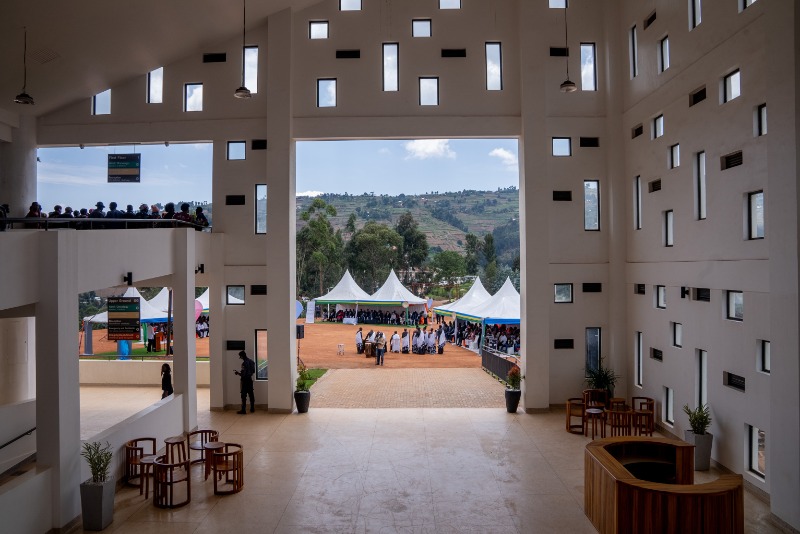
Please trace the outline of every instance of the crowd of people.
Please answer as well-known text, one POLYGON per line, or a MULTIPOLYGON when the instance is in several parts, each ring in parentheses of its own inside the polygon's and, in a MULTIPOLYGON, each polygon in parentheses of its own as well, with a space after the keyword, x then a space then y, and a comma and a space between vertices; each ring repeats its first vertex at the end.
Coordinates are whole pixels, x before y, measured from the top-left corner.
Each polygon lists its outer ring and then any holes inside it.
POLYGON ((518 326, 493 324, 495 325, 487 326, 486 337, 487 346, 501 352, 507 352, 510 347, 514 353, 520 352, 520 330, 518 326))
POLYGON ((448 340, 452 340, 451 336, 455 328, 451 325, 441 324, 438 329, 425 326, 421 328, 417 327, 410 333, 408 329, 403 329, 402 334, 395 330, 387 342, 384 332, 370 330, 365 334, 360 326, 356 333, 355 340, 357 354, 361 354, 368 349, 367 343, 374 345, 377 360, 375 365, 382 365, 383 359, 383 352, 379 355, 377 351, 385 351, 387 344, 390 352, 406 354, 410 353, 419 354, 443 354, 445 346, 448 340))
POLYGON ((317 307, 317 311, 316 316, 324 321, 335 322, 342 322, 346 319, 351 319, 355 318, 357 323, 364 324, 375 324, 400 325, 414 326, 419 324, 423 325, 427 324, 429 320, 428 315, 424 312, 412 311, 408 312, 406 320, 406 314, 395 311, 367 309, 359 309, 356 313, 356 309, 342 309, 328 312, 317 307))
POLYGON ((209 336, 210 325, 209 320, 209 316, 201 314, 198 318, 196 322, 196 337, 201 339, 209 336))

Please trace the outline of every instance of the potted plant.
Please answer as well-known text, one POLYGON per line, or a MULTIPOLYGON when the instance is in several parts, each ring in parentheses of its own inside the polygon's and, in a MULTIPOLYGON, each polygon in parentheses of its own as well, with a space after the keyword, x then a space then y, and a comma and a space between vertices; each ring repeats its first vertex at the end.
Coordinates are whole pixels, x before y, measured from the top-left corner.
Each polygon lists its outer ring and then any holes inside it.
POLYGON ((516 413, 521 396, 521 392, 520 388, 521 382, 524 378, 519 367, 517 365, 513 365, 509 371, 506 378, 505 400, 508 413, 516 413))
POLYGON ((296 382, 296 389, 294 393, 294 399, 299 413, 307 413, 310 402, 310 388, 309 381, 311 378, 309 372, 304 364, 300 363, 298 366, 298 376, 296 382))
POLYGON ((114 478, 109 473, 113 453, 108 442, 104 445, 99 442, 87 442, 83 443, 81 455, 86 459, 91 472, 92 478, 80 484, 80 489, 83 525, 85 530, 100 531, 107 527, 113 520, 115 486, 114 478))
POLYGON ((702 471, 708 470, 710 466, 710 462, 713 438, 713 434, 706 432, 711 423, 710 409, 707 404, 701 405, 694 409, 690 409, 687 403, 683 408, 684 413, 688 416, 691 429, 686 429, 684 433, 686 442, 695 445, 695 470, 702 471))
POLYGON ((585 367, 585 382, 589 389, 607 390, 609 399, 614 396, 614 389, 619 376, 611 368, 603 366, 603 360, 601 357, 597 369, 585 367))

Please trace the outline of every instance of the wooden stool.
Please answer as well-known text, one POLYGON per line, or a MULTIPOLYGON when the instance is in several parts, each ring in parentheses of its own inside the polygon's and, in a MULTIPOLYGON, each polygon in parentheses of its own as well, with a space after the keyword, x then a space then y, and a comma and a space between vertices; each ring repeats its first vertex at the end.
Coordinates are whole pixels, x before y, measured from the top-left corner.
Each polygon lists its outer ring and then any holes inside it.
MULTIPOLYGON (((149 455, 141 458, 140 463, 142 470, 142 475, 144 483, 144 494, 146 501, 149 497, 149 489, 150 475, 153 475, 153 468, 155 461, 158 457, 155 455, 149 455)), ((140 496, 142 493, 142 489, 140 484, 140 496)))
POLYGON ((187 440, 189 444, 189 454, 191 457, 191 451, 195 450, 200 452, 200 457, 190 462, 193 464, 196 463, 205 462, 205 450, 204 445, 208 442, 215 442, 219 440, 218 432, 214 430, 197 430, 189 433, 187 436, 187 440))
POLYGON ((155 448, 156 442, 156 438, 139 438, 127 442, 124 447, 125 453, 125 482, 130 485, 139 487, 141 496, 144 488, 149 489, 149 481, 148 477, 152 463, 156 452, 155 448), (136 478, 136 483, 131 481, 136 478))
POLYGON ((244 480, 243 473, 243 450, 240 444, 228 443, 224 447, 224 452, 212 452, 213 460, 211 464, 214 481, 214 495, 220 495, 232 494, 240 492, 243 487, 244 480), (228 487, 226 490, 222 486, 228 487))
POLYGON ((588 430, 588 424, 591 420, 592 432, 591 437, 593 441, 597 432, 597 423, 600 422, 600 434, 602 438, 606 437, 605 422, 605 411, 601 408, 588 408, 585 410, 586 418, 585 422, 587 426, 586 430, 588 430))
POLYGON ((584 410, 586 409, 582 398, 571 398, 567 400, 566 407, 566 431, 571 433, 580 434, 584 434, 585 417, 584 410), (572 417, 576 417, 580 418, 579 424, 572 424, 572 417))
POLYGON ((606 412, 606 417, 611 430, 611 436, 631 436, 631 428, 632 412, 626 409, 624 410, 610 410, 606 412))
POLYGON ((652 436, 654 429, 654 414, 655 402, 652 398, 642 397, 633 397, 632 402, 634 410, 632 418, 634 434, 640 436, 645 435, 652 436))
POLYGON ((188 459, 176 463, 167 462, 165 456, 159 456, 154 462, 154 506, 161 508, 175 508, 183 506, 191 502, 190 463, 188 459), (184 500, 180 501, 175 501, 175 487, 184 483, 186 484, 186 495, 184 500))
POLYGON ((172 464, 182 462, 188 460, 186 445, 186 441, 185 436, 181 435, 179 436, 170 437, 165 439, 165 453, 166 463, 172 464))
POLYGON ((337 355, 344 355, 345 345, 340 343, 340 344, 337 345, 337 355))
POLYGON ((215 441, 211 441, 204 444, 205 458, 205 477, 206 481, 212 470, 212 466, 214 458, 214 454, 224 449, 226 443, 215 441))

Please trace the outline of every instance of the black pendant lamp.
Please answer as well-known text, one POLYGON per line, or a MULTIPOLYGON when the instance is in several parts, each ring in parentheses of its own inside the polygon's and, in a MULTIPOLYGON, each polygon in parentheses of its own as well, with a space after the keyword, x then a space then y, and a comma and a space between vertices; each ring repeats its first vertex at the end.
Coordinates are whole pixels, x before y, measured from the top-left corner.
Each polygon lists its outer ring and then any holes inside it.
POLYGON ((252 95, 250 90, 245 85, 245 33, 246 11, 246 0, 243 0, 243 19, 242 42, 242 83, 240 87, 235 90, 234 95, 236 98, 243 99, 251 98, 252 95))
POLYGON ((569 79, 569 58, 568 37, 567 14, 568 4, 568 0, 566 0, 564 5, 565 21, 565 48, 567 52, 565 59, 566 63, 566 80, 560 84, 560 88, 561 92, 569 93, 577 91, 577 85, 569 79))
POLYGON ((35 103, 33 97, 26 92, 27 74, 27 65, 26 61, 27 51, 27 29, 25 26, 24 31, 24 40, 23 63, 24 74, 23 81, 23 85, 22 92, 14 98, 14 102, 18 104, 29 105, 34 105, 35 103))

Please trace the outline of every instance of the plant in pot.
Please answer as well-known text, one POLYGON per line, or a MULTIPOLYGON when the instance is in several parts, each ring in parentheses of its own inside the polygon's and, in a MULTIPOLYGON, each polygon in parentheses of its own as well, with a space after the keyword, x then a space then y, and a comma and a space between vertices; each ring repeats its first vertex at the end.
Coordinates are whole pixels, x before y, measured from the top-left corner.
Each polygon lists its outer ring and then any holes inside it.
POLYGON ((108 442, 104 445, 99 442, 87 442, 82 445, 81 456, 86 459, 93 477, 80 484, 82 515, 84 529, 96 531, 102 530, 108 526, 113 520, 115 486, 114 478, 109 474, 113 453, 108 442))
POLYGON ((609 367, 603 366, 603 359, 601 358, 596 369, 585 367, 585 381, 588 388, 592 389, 607 390, 609 399, 614 396, 614 389, 619 376, 609 367))
POLYGON ((509 371, 505 380, 506 384, 505 395, 506 406, 508 413, 516 413, 521 396, 521 392, 520 388, 521 382, 524 378, 519 367, 515 364, 509 371))
POLYGON ((299 362, 298 367, 298 376, 296 382, 296 388, 294 394, 294 399, 299 413, 307 413, 310 402, 310 387, 309 383, 311 377, 305 365, 299 362))
POLYGON ((690 429, 685 429, 685 442, 695 445, 695 470, 700 471, 704 471, 710 469, 710 462, 713 438, 713 434, 706 432, 711 423, 710 409, 707 404, 703 404, 694 409, 690 409, 687 403, 683 408, 689 419, 690 429))

